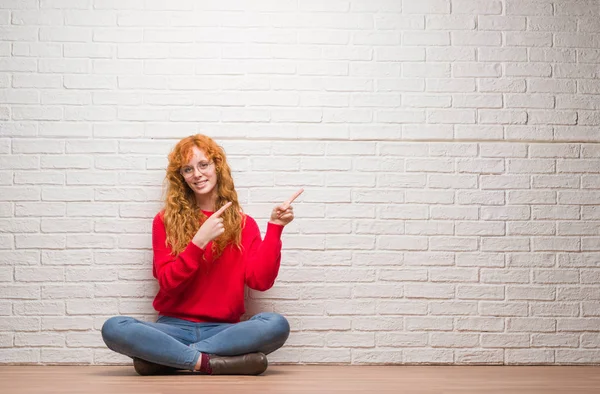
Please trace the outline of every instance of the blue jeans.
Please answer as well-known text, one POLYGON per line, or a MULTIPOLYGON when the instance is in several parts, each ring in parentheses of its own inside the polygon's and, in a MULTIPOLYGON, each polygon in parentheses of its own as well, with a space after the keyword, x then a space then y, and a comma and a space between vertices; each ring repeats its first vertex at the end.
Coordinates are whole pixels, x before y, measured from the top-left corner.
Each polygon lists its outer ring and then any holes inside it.
POLYGON ((229 323, 196 323, 171 317, 159 316, 157 323, 145 322, 126 316, 118 316, 107 319, 102 328, 102 337, 108 348, 122 354, 178 369, 193 370, 201 353, 232 356, 256 352, 268 354, 283 346, 289 335, 290 328, 287 320, 278 313, 259 313, 246 321, 233 324, 229 323))

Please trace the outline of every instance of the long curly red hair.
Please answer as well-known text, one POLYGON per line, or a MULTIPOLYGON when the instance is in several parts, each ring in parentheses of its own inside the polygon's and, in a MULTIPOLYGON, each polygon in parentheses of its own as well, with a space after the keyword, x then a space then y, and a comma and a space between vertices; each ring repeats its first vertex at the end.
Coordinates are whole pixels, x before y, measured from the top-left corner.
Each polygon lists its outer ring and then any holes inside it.
POLYGON ((219 256, 228 244, 233 244, 239 248, 241 244, 241 235, 243 215, 224 150, 210 137, 200 134, 196 134, 180 140, 169 154, 165 180, 166 188, 164 215, 164 221, 166 233, 166 242, 171 248, 174 255, 178 255, 185 249, 207 217, 198 207, 194 193, 187 184, 179 171, 193 157, 193 147, 200 149, 210 161, 214 163, 217 176, 217 197, 215 210, 219 209, 228 202, 232 202, 232 206, 225 210, 222 215, 225 232, 212 241, 212 250, 215 256, 219 256))

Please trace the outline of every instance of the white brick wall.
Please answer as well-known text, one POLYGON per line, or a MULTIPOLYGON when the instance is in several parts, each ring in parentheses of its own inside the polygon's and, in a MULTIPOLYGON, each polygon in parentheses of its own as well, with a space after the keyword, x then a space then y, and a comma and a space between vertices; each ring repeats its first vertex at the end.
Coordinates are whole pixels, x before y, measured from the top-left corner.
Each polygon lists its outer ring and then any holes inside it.
POLYGON ((151 276, 150 221, 160 207, 161 185, 168 151, 179 138, 201 131, 217 139, 228 152, 242 204, 264 229, 271 206, 300 187, 307 189, 297 205, 297 220, 285 230, 282 274, 272 291, 249 293, 248 312, 277 311, 289 317, 293 331, 287 346, 272 355, 272 362, 309 363, 578 364, 600 363, 600 121, 600 2, 583 0, 350 0, 220 1, 3 0, 0 9, 0 363, 53 364, 97 364, 130 362, 105 348, 98 332, 107 316, 126 314, 149 320, 154 318, 151 302, 158 286, 151 276))

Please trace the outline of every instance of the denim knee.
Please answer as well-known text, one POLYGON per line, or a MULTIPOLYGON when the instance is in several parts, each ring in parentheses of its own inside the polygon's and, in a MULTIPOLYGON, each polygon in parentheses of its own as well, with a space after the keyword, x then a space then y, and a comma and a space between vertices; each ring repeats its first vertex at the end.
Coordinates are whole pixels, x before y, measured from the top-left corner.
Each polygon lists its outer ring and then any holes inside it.
POLYGON ((123 329, 124 326, 128 321, 133 320, 131 317, 121 316, 115 316, 108 319, 103 325, 101 331, 102 337, 104 341, 108 348, 114 350, 119 347, 119 342, 121 342, 125 336, 123 329))
POLYGON ((282 346, 289 336, 290 332, 290 326, 288 320, 283 316, 281 314, 269 312, 259 314, 261 318, 267 320, 269 323, 269 331, 274 341, 279 342, 282 346))

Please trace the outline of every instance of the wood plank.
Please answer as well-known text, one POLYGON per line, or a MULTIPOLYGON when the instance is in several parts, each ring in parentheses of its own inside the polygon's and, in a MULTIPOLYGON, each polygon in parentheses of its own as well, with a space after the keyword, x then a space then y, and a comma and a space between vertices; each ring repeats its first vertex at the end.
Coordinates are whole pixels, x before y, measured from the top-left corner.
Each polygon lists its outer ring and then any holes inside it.
POLYGON ((140 377, 135 373, 132 367, 122 366, 0 366, 0 392, 10 394, 63 394, 68 393, 146 394, 197 393, 207 392, 256 394, 359 393, 400 393, 489 394, 512 393, 535 394, 562 393, 595 394, 600 393, 600 366, 360 366, 274 365, 262 376, 208 376, 189 373, 167 376, 140 377))

